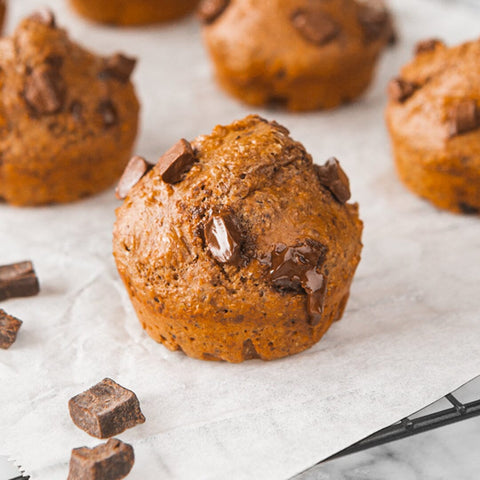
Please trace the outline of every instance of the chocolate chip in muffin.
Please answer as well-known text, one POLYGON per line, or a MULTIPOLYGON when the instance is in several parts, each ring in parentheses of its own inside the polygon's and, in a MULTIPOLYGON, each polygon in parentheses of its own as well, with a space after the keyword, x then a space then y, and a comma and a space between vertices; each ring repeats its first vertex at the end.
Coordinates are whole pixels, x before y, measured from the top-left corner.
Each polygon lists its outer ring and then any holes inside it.
POLYGON ((416 46, 415 47, 415 55, 419 55, 420 54, 434 51, 437 47, 444 44, 441 40, 434 38, 430 38, 432 39, 428 39, 417 42, 416 46))
POLYGON ((209 24, 214 22, 225 10, 228 6, 231 0, 203 0, 200 4, 197 10, 197 15, 200 20, 204 23, 209 24))
POLYGON ((11 298, 32 296, 39 293, 39 282, 34 270, 32 262, 27 261, 17 263, 8 265, 0 266, 0 301, 1 301, 11 298))
POLYGON ((123 83, 127 83, 135 67, 137 60, 133 58, 130 58, 120 53, 118 53, 106 59, 104 69, 100 73, 100 78, 113 78, 118 80, 123 83))
POLYGON ((303 292, 307 294, 307 309, 309 316, 309 323, 316 326, 321 320, 326 290, 326 280, 324 275, 319 271, 325 261, 326 255, 326 247, 319 243, 311 239, 307 239, 302 243, 292 247, 288 247, 282 244, 277 244, 274 248, 271 255, 271 269, 269 272, 270 279, 274 288, 282 292, 302 293, 303 292))
POLYGON ((339 162, 336 158, 332 157, 322 166, 315 165, 316 172, 321 184, 329 190, 340 203, 344 204, 350 199, 351 195, 349 183, 349 179, 341 167, 339 162))
POLYGON ((8 349, 16 340, 18 331, 23 323, 22 321, 12 316, 7 314, 4 310, 0 309, 0 349, 8 349))
POLYGON ((322 11, 312 8, 302 8, 296 10, 291 17, 291 22, 294 27, 302 36, 306 40, 319 46, 327 44, 336 38, 339 33, 339 27, 331 18, 322 11))
POLYGON ((154 166, 145 161, 145 159, 139 156, 132 157, 127 166, 120 179, 115 192, 117 199, 121 200, 125 199, 132 187, 137 184, 140 179, 154 166))
POLYGON ((241 247, 241 234, 231 214, 226 213, 214 215, 206 222, 204 234, 206 243, 209 250, 213 257, 220 263, 226 263, 238 266, 241 261, 240 251, 241 247))
POLYGON ((118 121, 118 116, 116 108, 110 100, 104 100, 99 103, 98 107, 98 111, 102 117, 104 126, 105 128, 109 128, 116 125, 118 121))
POLYGON ((462 101, 453 107, 451 107, 448 113, 448 129, 450 138, 469 132, 478 128, 479 127, 478 108, 476 102, 472 99, 462 101))
POLYGON ((460 202, 458 206, 461 212, 468 215, 476 215, 480 213, 480 208, 475 207, 469 204, 464 202, 460 202))
POLYGON ((42 8, 33 13, 29 18, 33 20, 43 24, 48 27, 52 28, 56 28, 56 22, 55 17, 52 11, 48 8, 42 8))
POLYGON ((189 142, 184 139, 181 139, 160 158, 157 164, 162 180, 167 183, 174 184, 181 181, 183 177, 183 175, 189 171, 195 162, 195 155, 189 142))
POLYGON ((132 446, 121 441, 113 437, 105 443, 92 448, 82 447, 73 449, 70 460, 69 472, 67 480, 119 480, 127 476, 134 464, 134 452, 132 446))
POLYGON ((419 88, 419 85, 413 82, 408 81, 401 78, 394 78, 389 82, 388 87, 388 92, 389 98, 397 102, 402 103, 409 99, 419 88))
POLYGON ((145 418, 141 412, 138 399, 134 392, 124 388, 109 378, 105 378, 104 380, 82 393, 75 396, 69 402, 69 407, 70 415, 73 421, 78 427, 94 437, 101 438, 108 438, 118 434, 129 428, 145 422, 145 418))
POLYGON ((57 68, 45 65, 35 68, 28 77, 25 84, 24 95, 26 101, 29 107, 38 115, 45 115, 57 113, 63 106, 65 92, 61 76, 57 68))
POLYGON ((363 30, 366 43, 375 41, 385 35, 387 35, 390 43, 395 43, 396 39, 396 33, 389 13, 383 0, 368 0, 361 3, 358 14, 358 20, 363 30))

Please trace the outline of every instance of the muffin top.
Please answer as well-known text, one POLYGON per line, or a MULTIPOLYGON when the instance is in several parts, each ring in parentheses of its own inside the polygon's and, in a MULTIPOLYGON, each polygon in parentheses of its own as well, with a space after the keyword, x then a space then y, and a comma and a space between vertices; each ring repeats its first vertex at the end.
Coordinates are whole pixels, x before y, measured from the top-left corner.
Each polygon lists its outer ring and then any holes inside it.
POLYGON ((449 49, 442 41, 435 39, 428 39, 417 44, 414 59, 402 68, 399 76, 391 81, 388 88, 389 100, 387 111, 387 118, 390 129, 397 139, 408 141, 412 148, 427 150, 441 150, 446 148, 454 155, 462 156, 471 153, 472 146, 478 142, 478 129, 480 125, 478 113, 478 105, 480 101, 480 40, 469 42, 449 49))
POLYGON ((204 33, 205 39, 217 57, 222 57, 226 69, 245 74, 266 65, 270 69, 276 66, 280 77, 294 71, 299 74, 310 71, 313 65, 321 64, 326 75, 348 68, 348 59, 363 56, 376 57, 383 47, 394 38, 392 18, 382 1, 330 0, 319 1, 297 0, 265 0, 260 2, 253 0, 206 0, 199 6, 199 15, 205 24, 204 33))

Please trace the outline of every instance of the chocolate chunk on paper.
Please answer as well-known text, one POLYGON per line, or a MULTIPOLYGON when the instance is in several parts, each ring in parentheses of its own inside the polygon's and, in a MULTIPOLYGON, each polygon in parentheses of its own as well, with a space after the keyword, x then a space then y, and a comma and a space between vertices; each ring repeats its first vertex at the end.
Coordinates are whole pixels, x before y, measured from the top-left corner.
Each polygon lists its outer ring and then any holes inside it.
POLYGON ((228 6, 231 0, 203 0, 200 4, 197 10, 197 17, 204 23, 209 24, 214 22, 225 10, 228 6))
POLYGON ((131 189, 153 166, 150 164, 143 158, 139 156, 134 156, 130 160, 121 177, 115 191, 117 199, 121 200, 125 199, 131 189))
POLYGON ((28 261, 13 264, 0 266, 0 301, 6 300, 10 298, 23 297, 27 297, 35 295, 39 293, 39 282, 34 270, 32 262, 28 261))
POLYGON ((343 204, 349 200, 351 196, 349 183, 349 179, 341 167, 339 162, 336 158, 332 157, 322 166, 314 166, 321 184, 330 190, 330 191, 338 201, 343 204))
POLYGON ((132 446, 114 438, 112 438, 105 443, 97 446, 91 449, 86 447, 76 448, 72 450, 70 461, 68 480, 120 480, 127 476, 133 467, 134 461, 134 452, 132 446))
POLYGON ((451 107, 448 113, 448 132, 450 137, 454 137, 471 131, 476 129, 479 127, 478 108, 474 99, 467 99, 451 107))
POLYGON ((170 184, 174 184, 180 182, 186 172, 188 172, 195 162, 195 156, 192 148, 189 142, 184 139, 182 139, 168 150, 159 160, 156 167, 159 171, 163 181, 170 184))
POLYGON ((205 239, 207 247, 214 258, 221 263, 227 263, 239 266, 241 259, 240 253, 241 243, 241 235, 235 222, 230 214, 218 214, 211 217, 205 225, 205 239))
POLYGON ((109 378, 105 378, 104 380, 84 392, 77 395, 69 400, 69 407, 70 415, 74 423, 81 429, 93 436, 99 438, 108 438, 118 434, 129 428, 145 422, 145 418, 141 412, 139 402, 135 393, 121 386, 109 378))
POLYGON ((325 13, 319 9, 307 7, 298 9, 292 14, 291 19, 292 24, 297 31, 301 34, 304 39, 311 43, 321 46, 327 44, 336 38, 340 30, 337 24, 325 13))
POLYGON ((8 349, 16 340, 18 331, 23 323, 22 321, 6 313, 4 310, 0 309, 0 349, 8 349))

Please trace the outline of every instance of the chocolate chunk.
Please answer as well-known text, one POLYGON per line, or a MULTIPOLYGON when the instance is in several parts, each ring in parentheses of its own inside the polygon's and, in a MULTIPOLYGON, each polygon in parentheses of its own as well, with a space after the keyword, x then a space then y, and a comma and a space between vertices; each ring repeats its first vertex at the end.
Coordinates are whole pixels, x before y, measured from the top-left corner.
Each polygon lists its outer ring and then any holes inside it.
POLYGON ((127 83, 135 67, 137 61, 136 59, 127 57, 120 53, 118 53, 108 58, 105 62, 105 68, 101 71, 100 76, 102 78, 114 78, 118 80, 123 83, 127 83))
POLYGON ((195 162, 195 156, 192 148, 189 142, 184 139, 181 139, 162 156, 157 163, 157 167, 164 182, 171 184, 177 183, 182 180, 184 174, 189 171, 195 162))
POLYGON ((241 235, 231 215, 229 214, 218 214, 211 217, 206 224, 204 234, 208 249, 214 258, 221 263, 226 263, 238 266, 241 261, 240 251, 241 247, 241 235))
POLYGON ((243 342, 243 345, 242 352, 244 360, 248 360, 257 359, 261 358, 256 349, 251 339, 248 339, 243 342))
POLYGON ((394 101, 402 103, 409 99, 419 88, 419 85, 413 82, 408 81, 401 78, 394 78, 389 82, 388 87, 388 92, 389 98, 394 101))
POLYGON ((124 388, 109 378, 105 378, 104 380, 84 392, 73 397, 69 402, 69 407, 70 415, 74 423, 81 429, 89 434, 98 438, 108 438, 118 434, 129 428, 145 422, 145 418, 141 412, 139 402, 134 392, 124 388))
POLYGON ((29 19, 43 24, 48 27, 52 28, 56 28, 56 22, 54 14, 49 8, 42 8, 30 15, 29 19))
POLYGON ((297 10, 292 14, 291 19, 292 24, 297 31, 302 35, 304 39, 319 46, 327 44, 336 38, 340 31, 338 25, 325 13, 319 9, 311 8, 303 8, 297 10))
POLYGON ((200 4, 197 10, 197 16, 203 23, 210 24, 214 22, 225 10, 228 6, 231 0, 203 0, 200 4))
POLYGON ((478 128, 479 126, 479 118, 477 105, 475 100, 471 99, 462 101, 458 104, 450 108, 448 115, 448 132, 450 138, 469 132, 478 128))
POLYGON ((12 316, 7 314, 4 310, 0 309, 0 349, 8 349, 16 340, 17 334, 22 324, 22 321, 12 316))
POLYGON ((330 190, 330 191, 339 202, 343 204, 347 202, 351 196, 349 184, 349 179, 341 167, 339 162, 336 158, 332 157, 322 166, 315 165, 315 168, 317 175, 322 185, 330 190))
POLYGON ((396 34, 390 14, 387 9, 383 0, 369 0, 359 6, 358 16, 358 20, 363 30, 366 43, 375 41, 382 37, 386 38, 390 43, 394 43, 396 39, 396 34))
POLYGON ((461 212, 468 215, 475 215, 480 214, 480 209, 479 207, 475 207, 469 204, 464 202, 459 202, 458 206, 461 212))
POLYGON ((61 76, 58 69, 50 67, 38 67, 32 71, 25 84, 24 95, 26 101, 30 108, 36 113, 40 115, 45 115, 57 113, 63 106, 65 93, 61 76))
POLYGON ((139 156, 132 157, 122 175, 116 188, 115 193, 117 199, 121 200, 125 199, 132 187, 137 184, 140 179, 153 167, 151 164, 147 163, 145 159, 139 156))
POLYGON ((430 39, 423 40, 417 43, 415 47, 415 54, 418 55, 423 53, 430 52, 434 51, 437 47, 444 44, 441 40, 434 38, 430 39))
POLYGON ((304 243, 292 247, 288 247, 282 244, 277 244, 274 248, 271 255, 271 268, 269 272, 270 279, 274 288, 281 292, 292 293, 307 293, 307 310, 309 317, 309 323, 316 326, 321 320, 326 289, 326 281, 324 276, 320 271, 326 259, 326 247, 318 242, 308 238, 304 243))
POLYGON ((0 301, 1 301, 11 298, 32 296, 39 293, 39 283, 31 262, 28 261, 8 265, 0 266, 0 301))
POLYGON ((109 100, 105 100, 99 103, 98 110, 103 119, 103 123, 105 128, 109 128, 117 124, 118 118, 117 111, 113 103, 109 100))
POLYGON ((127 476, 134 464, 134 452, 132 446, 121 441, 113 437, 105 443, 91 449, 86 447, 77 448, 72 450, 70 461, 68 480, 120 480, 127 476))

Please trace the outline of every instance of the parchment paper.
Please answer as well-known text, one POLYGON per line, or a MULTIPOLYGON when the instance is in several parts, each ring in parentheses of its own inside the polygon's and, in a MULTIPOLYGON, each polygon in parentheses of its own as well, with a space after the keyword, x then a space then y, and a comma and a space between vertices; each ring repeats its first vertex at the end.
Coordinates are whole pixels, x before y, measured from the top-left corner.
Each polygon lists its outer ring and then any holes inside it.
MULTIPOLYGON (((286 125, 320 163, 336 154, 350 176, 354 200, 359 201, 365 226, 363 258, 355 280, 347 312, 318 345, 303 354, 270 363, 251 361, 241 365, 200 362, 166 350, 143 333, 118 277, 111 253, 111 232, 116 202, 112 191, 72 205, 30 209, 0 206, 0 264, 32 258, 43 287, 39 297, 7 301, 0 305, 25 321, 16 344, 9 351, 0 351, 0 452, 11 455, 36 480, 65 480, 71 448, 100 443, 75 427, 68 416, 67 399, 108 376, 138 393, 147 422, 118 436, 134 445, 137 461, 129 478, 147 480, 284 479, 435 400, 480 373, 480 220, 437 211, 405 190, 394 174, 383 117, 385 83, 410 56, 415 40, 438 35, 451 43, 478 36, 480 15, 468 7, 425 0, 393 0, 402 42, 383 58, 375 85, 360 102, 333 112, 297 115, 256 110, 286 125)), ((134 76, 143 105, 143 127, 136 152, 155 159, 180 137, 191 138, 210 131, 216 123, 229 123, 252 111, 223 94, 216 86, 193 18, 171 26, 124 30, 93 26, 76 17, 61 0, 44 1, 57 11, 59 24, 67 25, 75 39, 105 54, 121 49, 142 59, 134 76)), ((40 3, 33 0, 12 0, 10 26, 40 3)))

